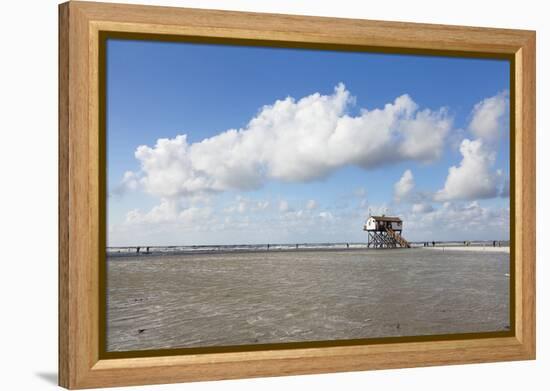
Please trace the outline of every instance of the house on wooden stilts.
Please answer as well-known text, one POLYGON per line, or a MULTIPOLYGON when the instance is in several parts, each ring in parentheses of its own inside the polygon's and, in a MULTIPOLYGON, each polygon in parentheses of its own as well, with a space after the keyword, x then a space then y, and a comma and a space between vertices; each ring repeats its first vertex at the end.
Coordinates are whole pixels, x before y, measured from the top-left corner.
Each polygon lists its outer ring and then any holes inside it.
POLYGON ((400 247, 409 248, 411 247, 408 241, 402 236, 403 222, 399 217, 380 215, 382 216, 369 216, 369 217, 364 225, 363 230, 367 232, 368 236, 368 247, 379 248, 395 248, 400 247))

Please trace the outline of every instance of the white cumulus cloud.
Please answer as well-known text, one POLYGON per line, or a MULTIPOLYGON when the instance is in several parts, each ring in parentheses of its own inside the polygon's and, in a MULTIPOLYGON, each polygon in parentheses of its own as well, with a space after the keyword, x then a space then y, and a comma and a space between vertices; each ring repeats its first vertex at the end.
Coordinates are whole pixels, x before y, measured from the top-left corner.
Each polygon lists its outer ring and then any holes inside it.
POLYGON ((396 202, 400 202, 408 197, 411 193, 415 186, 414 178, 411 170, 407 169, 403 174, 399 180, 399 181, 394 184, 394 199, 396 202))
POLYGON ((321 217, 323 219, 330 220, 334 219, 334 217, 332 213, 327 211, 324 211, 319 213, 319 217, 321 217))
POLYGON ((472 112, 472 118, 468 128, 474 135, 487 141, 492 141, 496 139, 508 129, 506 118, 509 103, 507 90, 489 98, 487 98, 476 104, 472 112))
POLYGON ((109 197, 113 195, 119 196, 123 195, 126 191, 132 191, 138 189, 140 185, 139 178, 138 174, 132 171, 126 171, 123 175, 123 177, 119 184, 114 187, 109 193, 109 197))
POLYGON ((339 84, 330 95, 313 94, 297 100, 290 97, 262 107, 258 113, 244 128, 227 130, 215 136, 190 144, 185 135, 159 139, 154 146, 140 145, 134 154, 141 167, 139 171, 130 173, 125 179, 134 189, 138 184, 149 193, 161 197, 184 197, 228 190, 250 190, 260 188, 269 180, 279 180, 289 182, 307 182, 325 177, 339 168, 352 165, 367 169, 396 161, 411 160, 422 162, 430 162, 440 157, 444 146, 444 140, 452 125, 452 120, 445 109, 432 110, 426 109, 420 110, 415 102, 407 95, 403 95, 379 109, 369 110, 364 109, 354 116, 348 114, 355 101, 343 84, 339 84))
POLYGON ((416 214, 420 214, 429 213, 434 211, 434 209, 432 205, 428 203, 414 203, 412 207, 412 212, 416 214))
POLYGON ((471 200, 496 197, 498 193, 498 183, 499 175, 491 169, 495 160, 495 154, 485 147, 481 139, 474 140, 464 139, 460 147, 460 152, 463 156, 462 160, 458 166, 451 166, 443 189, 437 192, 434 197, 436 201, 459 200, 471 200))
POLYGON ((249 199, 239 195, 235 198, 235 202, 223 209, 225 213, 232 213, 236 212, 240 213, 251 212, 259 212, 264 211, 269 208, 270 204, 269 200, 255 200, 249 199))
POLYGON ((492 198, 497 196, 508 197, 507 180, 503 176, 502 170, 493 171, 493 166, 495 162, 496 148, 495 141, 509 129, 507 117, 509 102, 507 90, 498 94, 483 100, 476 104, 472 111, 472 117, 468 129, 477 138, 473 140, 463 139, 459 148, 463 158, 459 166, 453 166, 449 168, 449 172, 443 189, 437 192, 434 197, 436 201, 459 200, 471 200, 487 198, 492 198))

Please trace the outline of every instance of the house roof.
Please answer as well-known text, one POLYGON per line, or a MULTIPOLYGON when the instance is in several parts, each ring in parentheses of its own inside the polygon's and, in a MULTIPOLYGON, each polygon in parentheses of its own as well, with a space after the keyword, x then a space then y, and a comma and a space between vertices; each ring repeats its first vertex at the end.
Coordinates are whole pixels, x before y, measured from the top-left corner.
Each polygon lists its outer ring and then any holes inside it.
POLYGON ((382 221, 397 222, 402 222, 402 221, 399 217, 385 216, 370 216, 374 219, 378 221, 382 221))

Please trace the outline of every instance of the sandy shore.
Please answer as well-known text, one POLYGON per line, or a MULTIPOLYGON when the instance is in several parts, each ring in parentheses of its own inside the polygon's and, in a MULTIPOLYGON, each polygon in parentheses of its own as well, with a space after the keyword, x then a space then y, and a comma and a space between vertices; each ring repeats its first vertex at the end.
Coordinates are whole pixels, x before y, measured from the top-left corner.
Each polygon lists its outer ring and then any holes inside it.
POLYGON ((440 251, 419 248, 409 249, 346 251, 300 251, 131 257, 108 258, 107 349, 113 351, 191 347, 221 346, 271 343, 495 331, 507 330, 509 326, 509 255, 501 252, 445 251, 444 257, 440 251))
POLYGON ((458 251, 479 252, 485 252, 506 253, 510 253, 510 247, 503 247, 481 246, 437 246, 435 247, 427 247, 422 249, 436 250, 445 251, 458 251))

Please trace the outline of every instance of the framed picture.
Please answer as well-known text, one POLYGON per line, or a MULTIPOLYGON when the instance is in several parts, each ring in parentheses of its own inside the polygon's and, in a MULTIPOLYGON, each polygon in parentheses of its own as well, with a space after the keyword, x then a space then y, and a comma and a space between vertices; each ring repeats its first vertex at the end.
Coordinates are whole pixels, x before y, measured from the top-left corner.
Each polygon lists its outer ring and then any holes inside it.
POLYGON ((59 6, 59 191, 59 383, 68 389, 531 359, 535 359, 535 32, 527 31, 82 2, 69 2, 59 6))

